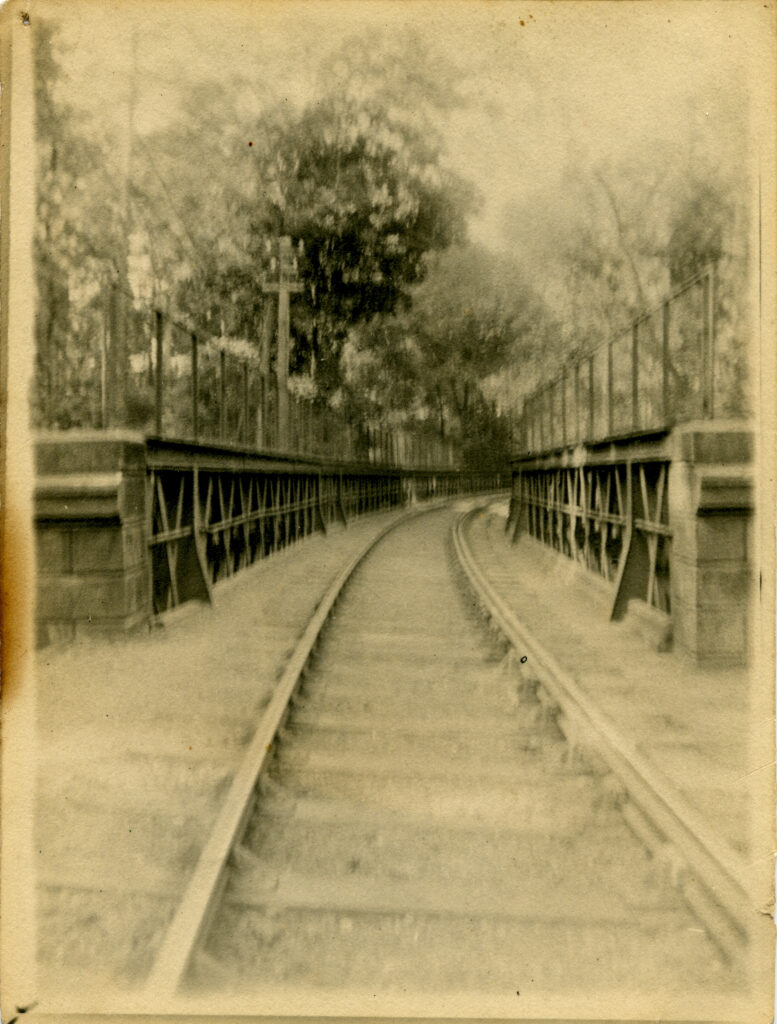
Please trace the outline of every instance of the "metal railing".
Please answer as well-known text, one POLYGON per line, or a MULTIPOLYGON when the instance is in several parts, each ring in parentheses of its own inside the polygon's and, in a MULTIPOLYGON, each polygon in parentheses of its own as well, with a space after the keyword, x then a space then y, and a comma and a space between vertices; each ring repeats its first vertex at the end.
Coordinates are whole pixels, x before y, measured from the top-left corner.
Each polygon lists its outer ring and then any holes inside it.
POLYGON ((433 426, 422 423, 399 427, 355 419, 345 411, 282 388, 260 359, 258 349, 247 343, 204 336, 160 309, 138 307, 133 296, 112 283, 85 303, 71 304, 64 322, 55 324, 54 338, 48 345, 39 343, 34 405, 36 425, 48 429, 127 427, 159 438, 238 446, 264 452, 332 458, 342 462, 358 462, 412 468, 458 468, 458 458, 451 441, 441 439, 433 426))
POLYGON ((596 443, 634 434, 669 429, 673 424, 699 418, 708 419, 714 416, 715 267, 714 263, 684 282, 656 308, 637 317, 627 330, 567 364, 555 378, 536 389, 526 400, 516 426, 516 448, 522 454, 546 451, 580 443, 596 443))

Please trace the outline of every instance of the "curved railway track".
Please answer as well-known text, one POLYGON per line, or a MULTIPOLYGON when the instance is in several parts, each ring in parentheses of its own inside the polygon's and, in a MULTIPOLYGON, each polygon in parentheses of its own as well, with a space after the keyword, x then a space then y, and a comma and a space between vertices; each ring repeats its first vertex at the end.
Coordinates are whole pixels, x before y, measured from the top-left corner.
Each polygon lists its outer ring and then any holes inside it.
POLYGON ((271 991, 280 987, 332 991, 396 992, 569 993, 621 989, 673 993, 733 990, 738 982, 722 951, 731 945, 719 920, 696 908, 689 888, 683 901, 668 880, 664 859, 649 852, 636 817, 623 816, 622 784, 594 729, 584 751, 558 728, 572 719, 566 696, 548 684, 546 663, 517 634, 481 578, 466 545, 466 520, 448 507, 401 520, 349 565, 323 599, 290 660, 253 739, 146 984, 155 1000, 179 993, 271 991), (497 629, 488 628, 466 582, 474 587, 497 629), (525 649, 530 662, 522 676, 512 666, 525 649))

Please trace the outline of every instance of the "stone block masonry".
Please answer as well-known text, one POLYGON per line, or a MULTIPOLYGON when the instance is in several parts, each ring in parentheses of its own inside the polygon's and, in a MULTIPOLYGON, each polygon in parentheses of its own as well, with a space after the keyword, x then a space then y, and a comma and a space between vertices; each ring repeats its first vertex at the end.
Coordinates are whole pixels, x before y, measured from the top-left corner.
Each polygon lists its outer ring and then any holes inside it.
POLYGON ((678 425, 670 430, 619 438, 603 444, 569 446, 535 454, 519 454, 513 461, 513 490, 509 528, 513 540, 525 532, 609 589, 612 619, 636 612, 641 625, 659 635, 659 648, 683 650, 696 664, 723 667, 748 664, 759 570, 754 542, 755 483, 753 465, 755 436, 752 424, 745 421, 708 420, 678 425))
POLYGON ((41 435, 36 446, 36 489, 37 625, 39 645, 60 642, 95 634, 123 632, 147 621, 149 614, 149 583, 146 551, 145 500, 146 475, 145 444, 142 436, 124 433, 81 433, 69 435, 41 435))
POLYGON ((740 666, 748 661, 753 596, 757 572, 754 562, 753 533, 754 490, 752 465, 754 433, 747 424, 712 422, 676 427, 672 439, 674 447, 669 480, 669 518, 672 531, 671 601, 674 641, 699 663, 740 666))

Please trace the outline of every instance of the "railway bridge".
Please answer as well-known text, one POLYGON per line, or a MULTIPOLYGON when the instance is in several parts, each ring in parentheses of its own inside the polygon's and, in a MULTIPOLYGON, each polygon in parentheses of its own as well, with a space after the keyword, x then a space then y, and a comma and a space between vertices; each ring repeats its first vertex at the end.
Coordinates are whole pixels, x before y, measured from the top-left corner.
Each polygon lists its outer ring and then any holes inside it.
POLYGON ((353 1014, 374 1006, 391 1015, 532 1015, 606 989, 628 1016, 637 991, 652 991, 651 1009, 742 1018, 761 985, 768 879, 752 865, 769 862, 755 811, 763 805, 769 737, 750 727, 763 710, 748 662, 757 616, 752 423, 716 416, 714 268, 708 268, 601 348, 578 359, 528 397, 515 423, 510 465, 462 466, 453 448, 431 437, 352 423, 295 399, 234 354, 206 352, 196 337, 158 312, 154 320, 148 427, 41 433, 37 440, 39 714, 48 738, 41 762, 37 833, 41 1009, 79 1010, 90 985, 114 985, 111 1008, 190 1007, 215 992, 229 1012, 300 1013, 353 1014), (207 398, 201 387, 204 359, 215 360, 207 398))
POLYGON ((657 309, 638 318, 627 332, 574 362, 527 397, 514 428, 512 465, 462 466, 451 445, 433 434, 346 420, 342 414, 289 395, 287 383, 222 347, 206 344, 161 311, 153 312, 149 358, 132 379, 102 385, 95 419, 103 428, 42 433, 37 440, 36 522, 39 551, 38 632, 43 644, 93 633, 127 630, 190 600, 211 601, 215 585, 291 542, 363 514, 427 500, 511 486, 509 529, 513 542, 525 534, 569 560, 607 600, 610 619, 636 618, 666 646, 677 645, 698 662, 746 664, 756 575, 752 554, 754 426, 746 419, 715 418, 726 384, 715 375, 714 266, 690 279, 657 309), (129 431, 127 409, 132 403, 143 410, 129 431))

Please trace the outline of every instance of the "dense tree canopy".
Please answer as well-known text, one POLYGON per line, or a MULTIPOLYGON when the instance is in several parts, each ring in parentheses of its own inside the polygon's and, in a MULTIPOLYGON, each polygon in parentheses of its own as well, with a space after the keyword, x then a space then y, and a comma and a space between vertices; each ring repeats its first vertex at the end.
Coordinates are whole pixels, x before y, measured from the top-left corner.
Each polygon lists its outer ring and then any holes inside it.
POLYGON ((51 422, 64 426, 93 420, 103 320, 116 316, 125 324, 124 361, 150 351, 150 309, 162 304, 201 335, 241 340, 254 347, 268 370, 274 358, 275 299, 261 288, 271 258, 268 245, 284 234, 305 246, 298 259, 302 290, 292 300, 291 373, 322 401, 344 404, 379 422, 424 421, 446 437, 483 436, 538 383, 556 372, 561 361, 606 340, 686 277, 714 259, 719 269, 716 340, 724 413, 745 411, 747 211, 737 156, 744 149, 734 93, 713 130, 700 105, 689 105, 682 145, 672 136, 608 155, 592 154, 570 142, 565 175, 544 192, 541 183, 506 196, 502 227, 511 249, 509 257, 468 241, 468 229, 480 205, 474 187, 452 170, 448 125, 474 104, 482 115, 493 99, 477 95, 448 50, 397 27, 346 39, 319 59, 312 91, 292 97, 258 67, 220 68, 219 78, 187 80, 172 115, 153 128, 135 124, 134 111, 141 75, 134 63, 121 107, 99 132, 86 114, 69 105, 60 78, 56 31, 37 22, 38 189, 38 400, 51 422), (104 285, 112 282, 125 307, 106 306, 104 285))
MULTIPOLYGON (((390 313, 409 301, 409 288, 423 277, 426 254, 463 237, 466 216, 473 206, 472 189, 444 166, 440 144, 430 129, 432 107, 452 100, 431 75, 414 71, 411 78, 419 101, 414 118, 407 119, 407 107, 396 107, 398 83, 384 78, 350 46, 323 70, 319 99, 301 109, 262 109, 257 119, 240 110, 241 89, 201 88, 191 96, 178 123, 142 143, 147 158, 136 200, 152 230, 145 232, 158 288, 172 288, 176 304, 215 333, 225 332, 260 342, 263 320, 273 312, 260 287, 268 265, 267 243, 287 234, 305 246, 299 269, 305 291, 294 300, 292 369, 313 373, 320 392, 330 394, 342 384, 339 357, 350 327, 381 313, 390 313), (206 149, 202 162, 187 158, 204 145, 206 149), (176 180, 174 197, 164 183, 176 180)), ((418 46, 408 37, 396 55, 396 69, 414 67, 418 46)))
MULTIPOLYGON (((746 104, 736 86, 717 101, 717 121, 707 118, 705 105, 688 100, 683 134, 644 140, 620 157, 594 158, 583 151, 570 150, 562 188, 550 195, 534 195, 525 203, 514 202, 507 214, 508 229, 525 267, 543 267, 532 281, 559 325, 555 343, 538 355, 537 370, 546 381, 555 371, 560 357, 591 350, 629 327, 630 320, 659 305, 669 291, 712 263, 716 265, 715 329, 717 412, 730 416, 746 414, 750 403, 747 394, 750 304, 746 270, 750 228, 747 209, 752 191, 742 154, 747 152, 747 126, 741 117, 746 104)), ((535 382, 530 377, 517 387, 516 400, 532 388, 535 382)))
POLYGON ((455 438, 474 461, 505 457, 509 440, 504 423, 500 425, 498 380, 512 369, 519 372, 536 354, 546 338, 545 325, 548 319, 541 303, 512 262, 474 244, 451 247, 431 258, 426 279, 413 289, 411 305, 396 317, 381 317, 354 334, 348 353, 349 389, 368 414, 389 420, 405 412, 434 423, 441 436, 455 438))
POLYGON ((95 385, 104 310, 100 300, 101 289, 108 277, 127 290, 126 213, 125 195, 112 176, 97 142, 93 139, 87 116, 77 112, 58 92, 59 64, 52 27, 42 22, 36 29, 35 65, 37 136, 37 202, 34 246, 37 271, 36 338, 38 374, 33 401, 36 415, 64 428, 92 418, 99 399, 95 385))
POLYGON ((329 392, 339 384, 339 356, 349 328, 380 313, 391 313, 409 301, 409 288, 423 277, 426 253, 444 248, 462 236, 468 194, 462 183, 444 171, 430 155, 420 152, 409 132, 387 126, 380 110, 332 99, 306 112, 277 139, 273 160, 282 152, 286 171, 282 183, 282 201, 258 208, 264 216, 254 225, 257 239, 285 233, 304 243, 304 259, 300 268, 305 288, 295 316, 298 355, 303 360, 313 355, 320 386, 329 392))

